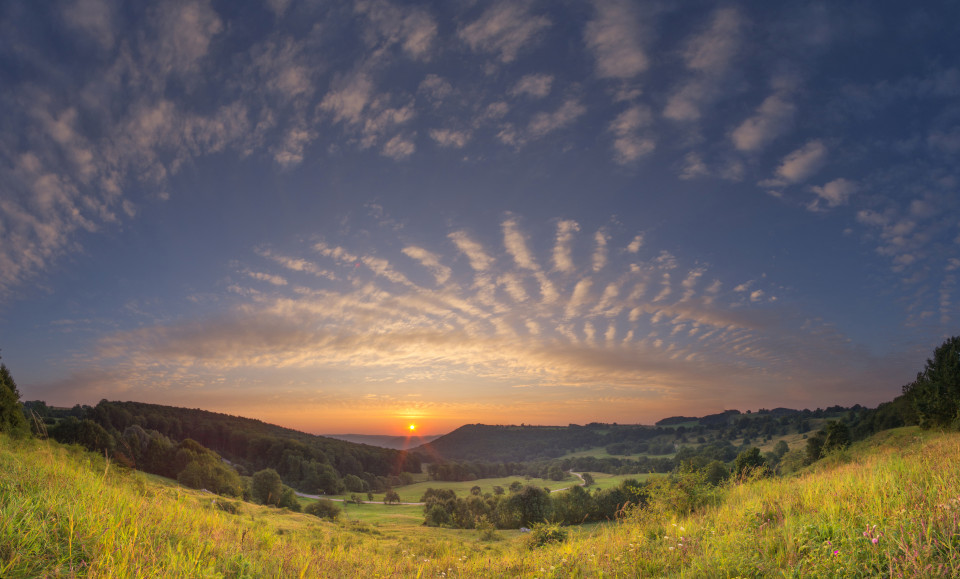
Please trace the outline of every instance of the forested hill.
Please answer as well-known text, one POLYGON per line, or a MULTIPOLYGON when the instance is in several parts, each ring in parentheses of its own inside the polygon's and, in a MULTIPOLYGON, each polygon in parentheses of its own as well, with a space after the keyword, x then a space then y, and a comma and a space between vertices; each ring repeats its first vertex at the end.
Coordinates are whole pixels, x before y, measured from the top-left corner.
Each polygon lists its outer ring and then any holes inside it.
POLYGON ((467 425, 413 450, 425 462, 461 461, 524 462, 555 458, 579 451, 602 448, 610 455, 646 454, 652 457, 675 453, 678 444, 695 443, 703 444, 706 440, 723 441, 739 440, 745 444, 791 433, 805 433, 811 430, 811 419, 841 419, 853 421, 867 416, 866 409, 857 405, 851 408, 836 406, 825 409, 797 410, 781 408, 742 413, 736 409, 701 417, 677 416, 658 421, 655 426, 591 423, 586 425, 540 426, 467 425))
POLYGON ((591 428, 574 425, 568 427, 552 426, 508 426, 474 424, 463 426, 431 442, 413 449, 426 463, 450 460, 477 460, 501 462, 521 462, 546 458, 555 458, 573 450, 584 449, 602 445, 603 437, 591 428))
POLYGON ((363 479, 370 488, 386 486, 390 477, 396 477, 402 472, 420 472, 421 466, 417 458, 402 451, 349 442, 313 435, 251 419, 202 410, 133 402, 112 402, 103 400, 94 408, 85 408, 80 418, 94 422, 111 435, 113 450, 129 459, 136 466, 152 459, 148 452, 152 441, 161 437, 176 442, 192 439, 227 460, 243 475, 269 468, 276 470, 286 484, 303 491, 336 493, 343 490, 343 481, 351 476, 363 479))

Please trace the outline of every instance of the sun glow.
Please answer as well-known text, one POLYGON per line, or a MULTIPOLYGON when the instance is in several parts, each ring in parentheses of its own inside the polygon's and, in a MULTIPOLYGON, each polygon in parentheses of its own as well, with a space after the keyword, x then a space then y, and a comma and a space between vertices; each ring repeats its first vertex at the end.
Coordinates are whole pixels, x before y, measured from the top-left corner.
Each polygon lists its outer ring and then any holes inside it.
POLYGON ((410 424, 408 428, 411 433, 415 431, 416 430, 416 426, 414 424, 410 424))

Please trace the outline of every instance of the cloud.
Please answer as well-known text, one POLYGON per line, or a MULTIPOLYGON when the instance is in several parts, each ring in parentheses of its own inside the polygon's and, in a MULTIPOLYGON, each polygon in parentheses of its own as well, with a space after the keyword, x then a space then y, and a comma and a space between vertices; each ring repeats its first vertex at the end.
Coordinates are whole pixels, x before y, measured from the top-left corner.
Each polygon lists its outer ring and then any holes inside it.
POLYGON ((109 49, 114 46, 115 38, 115 25, 116 5, 110 0, 76 0, 63 7, 62 18, 64 24, 87 35, 88 39, 94 41, 104 49, 109 49))
POLYGON ((601 229, 596 232, 594 236, 595 246, 594 252, 592 258, 592 268, 594 272, 599 272, 607 263, 607 256, 608 250, 607 248, 609 237, 605 230, 601 229))
POLYGON ((564 220, 557 223, 557 230, 553 252, 553 256, 554 268, 558 271, 568 273, 574 271, 575 267, 572 260, 572 254, 571 245, 573 240, 574 234, 580 230, 579 224, 571 220, 564 220))
POLYGON ((644 234, 637 234, 626 248, 626 251, 632 254, 638 253, 644 241, 644 234))
POLYGON ((546 96, 550 93, 552 84, 554 79, 553 75, 542 73, 524 75, 510 90, 509 94, 513 96, 520 96, 524 95, 533 98, 542 98, 546 96))
POLYGON ((439 256, 425 249, 415 246, 404 247, 402 252, 409 257, 419 262, 433 274, 437 283, 441 285, 445 283, 451 277, 451 269, 441 263, 439 256))
POLYGON ((252 278, 260 281, 264 281, 273 285, 280 286, 284 286, 288 283, 286 279, 277 275, 260 272, 246 271, 245 274, 252 278))
POLYGON ((383 155, 397 160, 407 158, 415 152, 416 147, 410 137, 405 135, 396 135, 385 143, 381 151, 383 155))
POLYGON ((418 87, 418 93, 424 94, 429 99, 435 103, 440 103, 454 94, 454 90, 450 82, 435 74, 432 73, 427 75, 418 87))
POLYGON ((590 291, 593 281, 589 278, 585 278, 578 281, 574 288, 571 296, 567 303, 565 310, 565 318, 569 320, 577 315, 580 309, 590 301, 590 291))
POLYGON ((268 249, 261 249, 256 252, 260 255, 269 259, 291 271, 308 273, 317 277, 333 280, 336 279, 336 275, 328 270, 323 269, 313 263, 301 258, 292 258, 287 256, 279 255, 268 249))
POLYGON ((684 52, 684 59, 688 68, 697 71, 714 74, 719 74, 725 72, 739 49, 741 31, 743 27, 743 18, 737 8, 725 7, 717 9, 713 14, 710 25, 707 29, 692 38, 684 52))
POLYGON ((462 231, 458 231, 449 234, 448 238, 452 240, 458 249, 467 257, 470 264, 473 269, 478 272, 484 272, 488 270, 494 262, 493 258, 487 254, 482 245, 470 239, 466 233, 462 231))
POLYGON ((576 99, 568 99, 555 111, 551 113, 542 112, 536 114, 530 122, 528 128, 528 133, 532 139, 536 139, 541 138, 550 133, 565 127, 572 123, 586 112, 586 108, 576 99))
POLYGON ((517 266, 521 268, 537 272, 539 268, 528 247, 526 238, 519 228, 519 224, 515 218, 508 218, 502 224, 502 228, 504 236, 504 245, 507 251, 513 258, 517 266))
POLYGON ((652 116, 649 109, 645 106, 637 105, 622 112, 611 123, 608 130, 614 134, 615 138, 613 144, 616 162, 623 165, 631 164, 654 150, 656 146, 655 141, 650 137, 642 134, 641 130, 650 124, 652 116))
POLYGON ((364 110, 370 102, 373 92, 373 82, 369 74, 362 71, 356 71, 346 76, 340 75, 335 77, 331 85, 331 89, 325 96, 319 105, 319 109, 333 113, 334 122, 360 123, 364 110))
POLYGON ((788 184, 792 184, 804 181, 820 170, 826 160, 827 148, 820 140, 812 140, 799 149, 795 150, 784 158, 776 172, 778 177, 788 184))
POLYGON ((485 10, 479 18, 458 30, 458 37, 475 51, 497 54, 500 61, 506 64, 513 61, 524 46, 534 42, 538 34, 551 25, 550 19, 544 16, 531 14, 532 2, 528 0, 519 0, 513 1, 501 0, 485 10))
POLYGON ((731 136, 733 143, 738 150, 748 152, 758 151, 784 133, 792 124, 796 107, 782 95, 778 93, 767 97, 757 109, 754 115, 746 120, 734 130, 731 136))
POLYGON ((418 60, 429 60, 430 51, 437 37, 437 24, 432 16, 424 9, 417 7, 400 7, 384 0, 358 0, 353 6, 356 12, 367 16, 371 26, 368 32, 368 42, 374 46, 381 45, 389 46, 397 44, 411 57, 418 60))
POLYGON ((431 138, 442 147, 459 149, 464 147, 471 138, 471 133, 468 131, 460 131, 449 129, 432 129, 428 132, 431 138))
POLYGON ((592 52, 596 62, 596 73, 601 78, 630 79, 647 70, 650 62, 642 47, 641 38, 642 25, 634 11, 633 4, 624 0, 594 0, 595 17, 586 24, 584 38, 587 48, 592 52))
POLYGON ((686 67, 693 73, 669 98, 663 112, 666 118, 678 121, 694 121, 701 117, 703 107, 717 100, 725 90, 725 75, 739 48, 743 19, 738 10, 731 8, 720 8, 715 11, 708 28, 695 36, 688 42, 683 55, 686 67))
POLYGON ((207 55, 212 38, 223 30, 224 26, 218 15, 207 0, 182 0, 161 3, 155 11, 153 21, 156 27, 157 41, 156 51, 152 55, 156 62, 157 68, 162 73, 189 73, 197 71, 200 60, 207 55))
POLYGON ((817 195, 818 199, 814 200, 810 206, 811 210, 819 210, 819 201, 825 201, 829 207, 834 207, 846 204, 851 196, 859 190, 858 185, 854 182, 844 178, 839 178, 829 182, 822 186, 812 186, 810 190, 817 195))

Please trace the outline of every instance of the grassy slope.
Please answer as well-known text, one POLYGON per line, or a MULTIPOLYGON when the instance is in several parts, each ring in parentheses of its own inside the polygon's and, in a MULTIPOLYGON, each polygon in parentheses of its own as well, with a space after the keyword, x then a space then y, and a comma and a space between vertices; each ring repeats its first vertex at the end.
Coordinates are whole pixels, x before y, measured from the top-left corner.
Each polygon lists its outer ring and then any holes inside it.
POLYGON ((0 435, 0 577, 82 576, 249 577, 268 576, 467 576, 744 577, 757 576, 959 576, 960 564, 960 437, 902 429, 885 433, 795 479, 769 479, 733 486, 723 492, 720 504, 683 517, 657 507, 637 512, 621 524, 595 525, 574 529, 568 542, 531 551, 524 548, 517 532, 500 532, 501 541, 481 542, 477 532, 426 528, 407 524, 328 523, 302 515, 244 504, 238 516, 211 507, 212 497, 158 484, 135 473, 120 473, 97 457, 42 442, 16 443, 0 435))

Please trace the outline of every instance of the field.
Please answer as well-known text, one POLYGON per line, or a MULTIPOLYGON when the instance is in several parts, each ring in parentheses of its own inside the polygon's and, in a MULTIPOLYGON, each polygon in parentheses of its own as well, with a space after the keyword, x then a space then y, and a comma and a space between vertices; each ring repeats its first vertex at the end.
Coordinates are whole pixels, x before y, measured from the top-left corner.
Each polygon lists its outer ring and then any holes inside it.
POLYGON ((773 478, 739 483, 677 502, 680 495, 663 492, 645 509, 635 511, 621 522, 572 528, 566 541, 531 550, 517 531, 498 531, 495 540, 482 540, 478 531, 428 528, 419 525, 419 508, 376 505, 348 506, 342 522, 327 522, 306 515, 227 500, 121 470, 97 456, 49 442, 15 441, 0 435, 0 577, 137 577, 330 577, 343 576, 396 577, 648 577, 671 576, 708 577, 795 577, 960 576, 960 435, 930 434, 912 428, 889 431, 824 460, 796 478, 773 478), (236 515, 221 509, 224 502, 237 508, 236 515))

